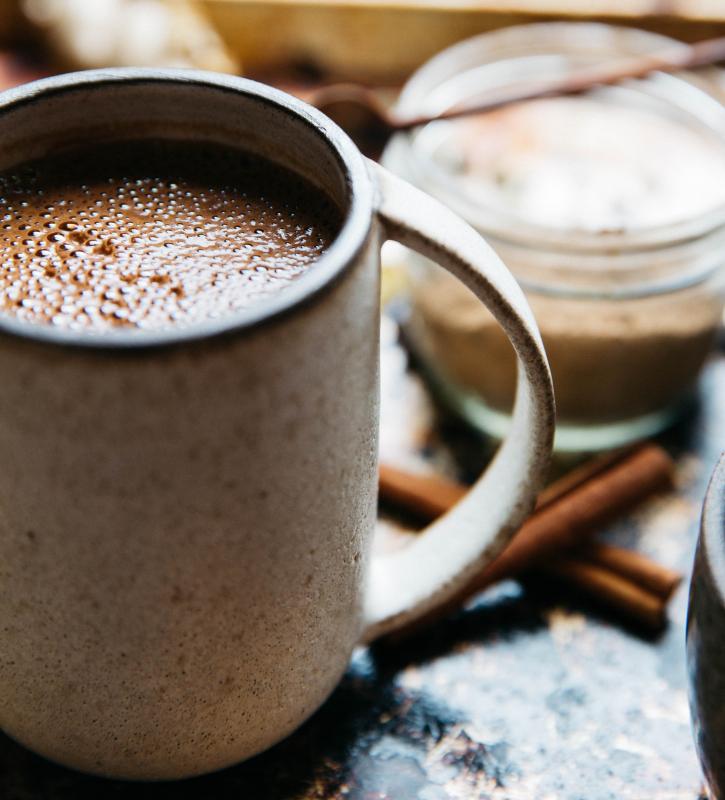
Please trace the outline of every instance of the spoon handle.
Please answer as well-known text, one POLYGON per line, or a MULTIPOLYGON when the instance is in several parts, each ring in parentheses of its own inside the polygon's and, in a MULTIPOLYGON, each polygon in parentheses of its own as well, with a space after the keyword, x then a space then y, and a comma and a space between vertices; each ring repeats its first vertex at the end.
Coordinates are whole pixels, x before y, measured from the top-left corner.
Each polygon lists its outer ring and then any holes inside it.
POLYGON ((406 130, 435 121, 459 118, 495 110, 514 103, 538 99, 577 94, 599 86, 611 85, 627 79, 643 78, 653 72, 669 72, 706 66, 725 60, 725 36, 701 41, 691 45, 676 45, 660 52, 631 58, 580 70, 571 75, 543 82, 534 86, 520 86, 502 94, 462 106, 457 106, 435 114, 427 114, 404 119, 395 118, 390 121, 396 130, 406 130))

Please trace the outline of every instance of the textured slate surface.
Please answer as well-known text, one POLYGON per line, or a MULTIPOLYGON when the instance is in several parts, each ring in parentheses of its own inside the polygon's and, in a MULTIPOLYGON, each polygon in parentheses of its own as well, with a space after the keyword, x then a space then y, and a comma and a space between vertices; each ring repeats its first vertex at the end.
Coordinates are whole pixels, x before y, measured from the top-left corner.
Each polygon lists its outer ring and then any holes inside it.
MULTIPOLYGON (((173 785, 124 784, 82 776, 43 761, 7 739, 0 737, 0 799, 10 800, 84 800, 88 798, 198 798, 206 800, 253 798, 326 798, 450 800, 465 798, 561 800, 694 800, 701 795, 701 777, 691 739, 685 685, 684 644, 686 585, 681 588, 671 606, 670 628, 659 638, 647 637, 568 591, 547 583, 523 588, 510 581, 478 597, 466 610, 398 648, 356 652, 346 678, 324 707, 297 733, 268 753, 222 773, 173 785)), ((700 399, 689 418, 661 439, 678 460, 678 492, 655 500, 607 530, 607 540, 635 547, 667 564, 689 571, 705 483, 725 442, 725 354, 715 356, 704 377, 700 399)), ((438 419, 416 377, 405 371, 405 356, 396 345, 392 324, 384 325, 383 391, 384 395, 383 455, 402 464, 433 459, 437 468, 469 478, 484 459, 486 447, 457 425, 438 419)), ((395 544, 391 524, 381 526, 381 544, 395 544)))

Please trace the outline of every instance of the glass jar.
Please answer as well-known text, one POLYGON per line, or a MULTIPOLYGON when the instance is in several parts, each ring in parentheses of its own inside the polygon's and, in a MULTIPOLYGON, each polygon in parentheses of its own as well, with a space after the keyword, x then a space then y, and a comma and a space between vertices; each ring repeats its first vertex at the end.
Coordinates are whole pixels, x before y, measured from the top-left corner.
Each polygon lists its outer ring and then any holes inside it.
MULTIPOLYGON (((447 203, 485 236, 522 285, 539 324, 552 368, 558 407, 557 449, 575 451, 613 447, 657 432, 678 416, 715 341, 725 299, 725 109, 712 92, 711 76, 657 74, 646 79, 598 89, 582 96, 540 100, 465 119, 434 123, 393 138, 383 158, 387 167, 447 203)), ((635 30, 588 23, 546 23, 511 28, 479 36, 446 50, 422 67, 404 87, 396 111, 403 116, 442 110, 519 84, 559 77, 576 68, 678 45, 671 39, 635 30)), ((412 304, 406 335, 432 382, 455 409, 476 426, 499 437, 505 430, 515 388, 514 353, 491 316, 481 310, 467 291, 424 259, 409 253, 412 304)))

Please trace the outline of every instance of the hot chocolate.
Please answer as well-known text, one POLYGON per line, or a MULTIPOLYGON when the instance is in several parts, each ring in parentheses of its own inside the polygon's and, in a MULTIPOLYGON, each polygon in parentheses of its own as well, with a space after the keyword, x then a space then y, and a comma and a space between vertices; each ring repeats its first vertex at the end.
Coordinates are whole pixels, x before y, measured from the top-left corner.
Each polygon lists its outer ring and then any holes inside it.
POLYGON ((295 174, 253 155, 219 145, 153 140, 102 143, 56 154, 0 173, 0 312, 33 322, 94 331, 120 327, 161 328, 219 317, 258 302, 285 287, 303 273, 330 245, 340 225, 340 213, 322 193, 295 174))

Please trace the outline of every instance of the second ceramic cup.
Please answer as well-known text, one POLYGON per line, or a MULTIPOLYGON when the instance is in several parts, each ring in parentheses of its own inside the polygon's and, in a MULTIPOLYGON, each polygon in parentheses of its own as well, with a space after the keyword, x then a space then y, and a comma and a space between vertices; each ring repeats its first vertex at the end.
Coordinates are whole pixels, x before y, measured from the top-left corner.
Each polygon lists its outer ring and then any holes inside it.
POLYGON ((725 799, 725 452, 712 476, 705 499, 690 591, 687 632, 687 650, 690 686, 690 703, 696 745, 712 797, 716 800, 725 799))

